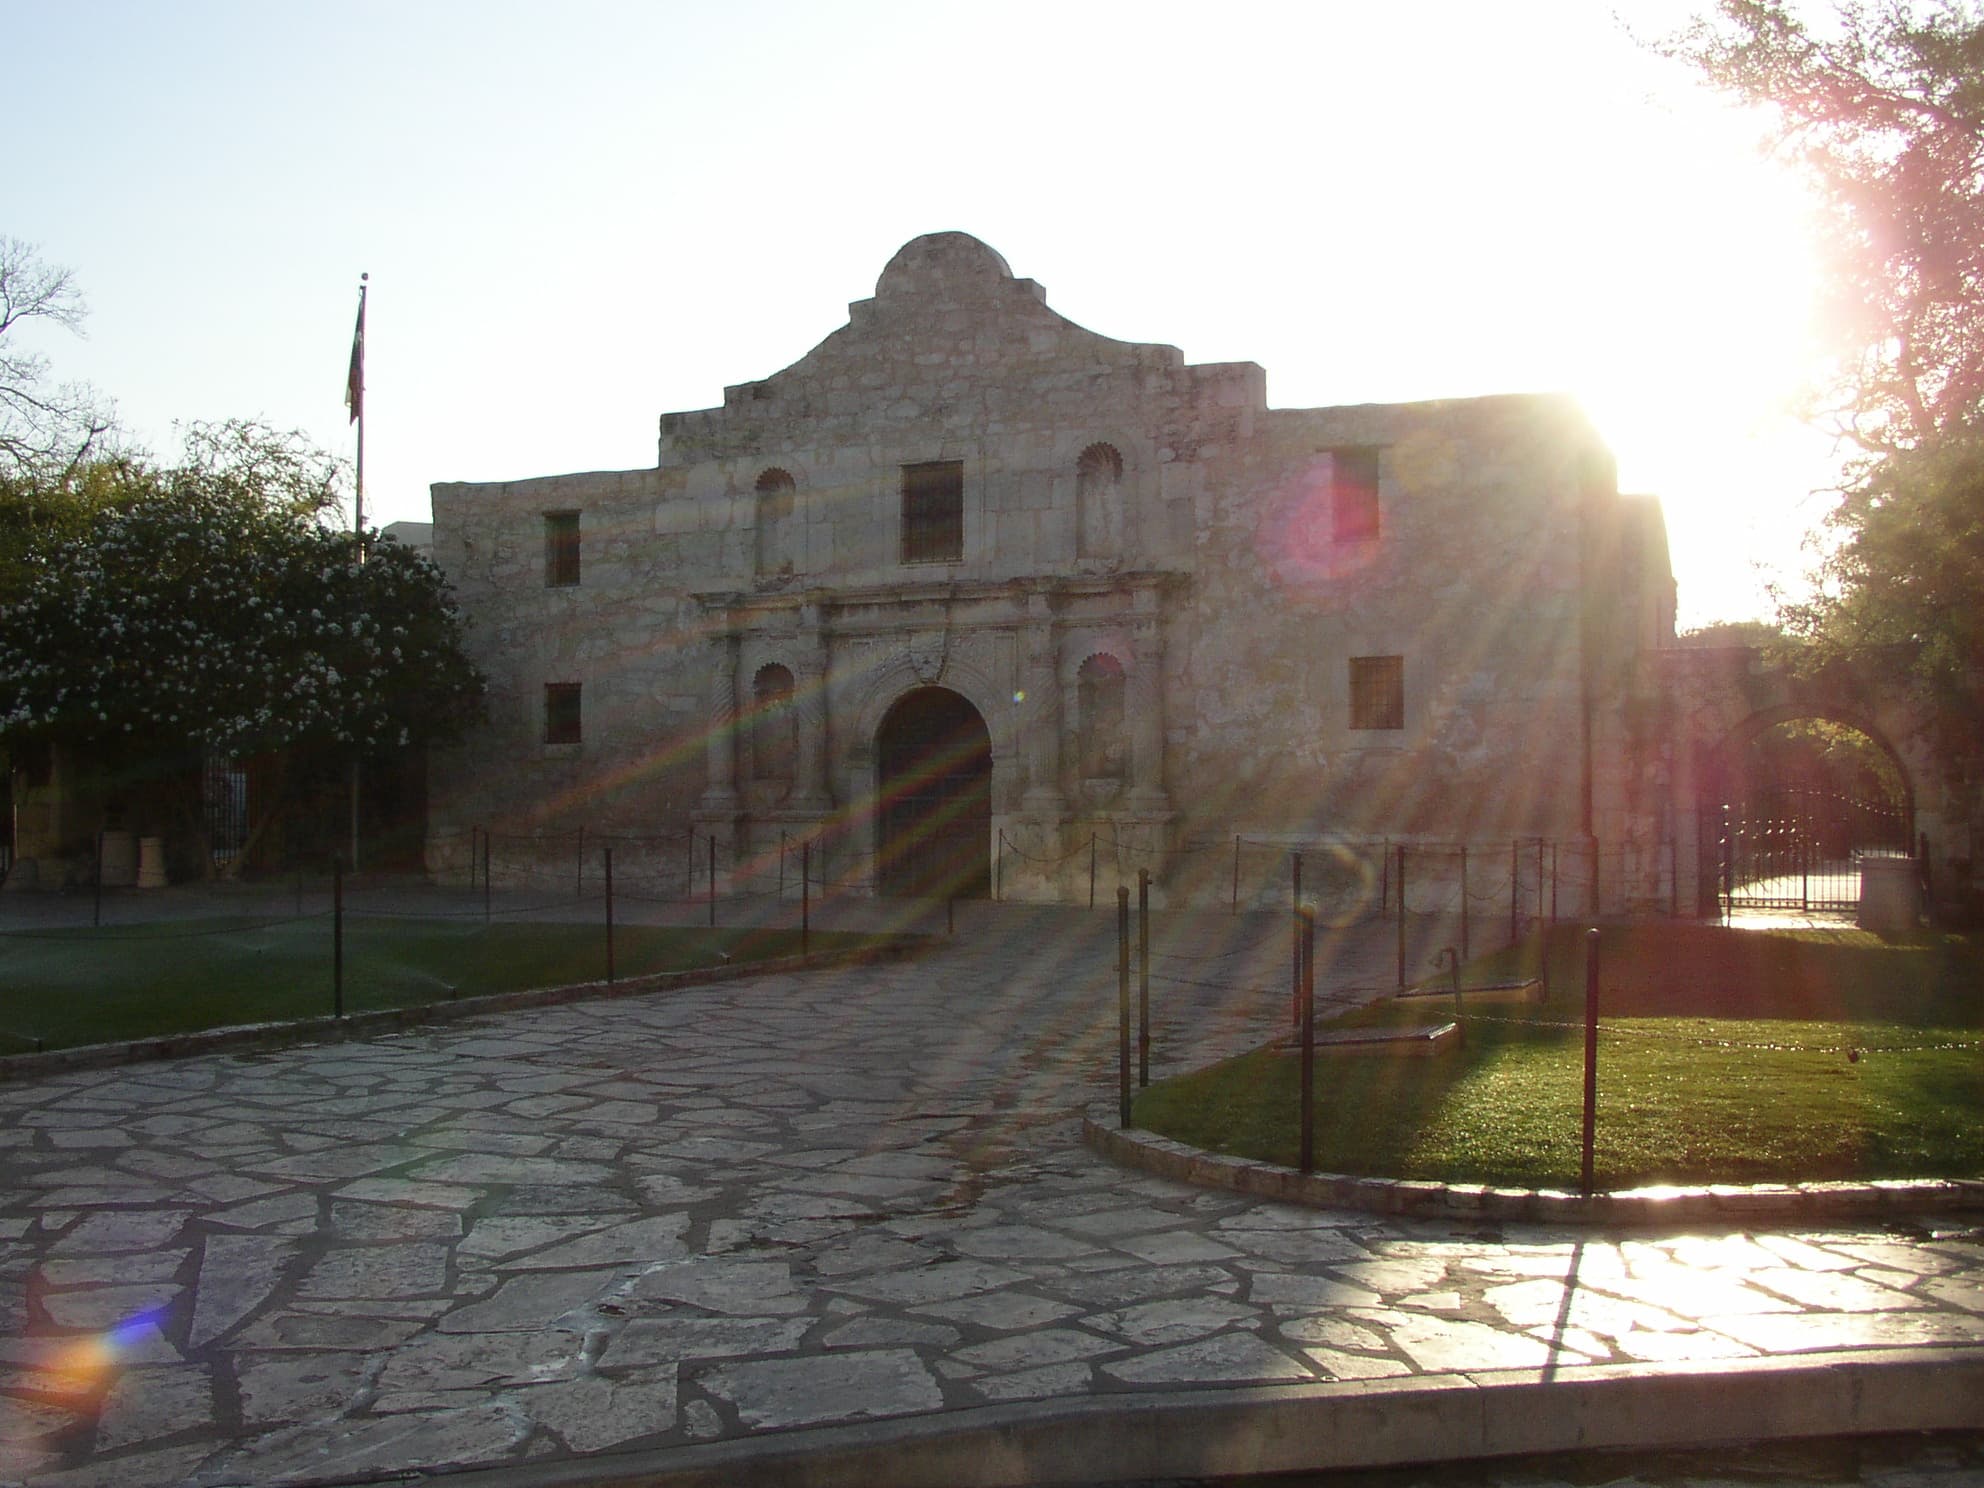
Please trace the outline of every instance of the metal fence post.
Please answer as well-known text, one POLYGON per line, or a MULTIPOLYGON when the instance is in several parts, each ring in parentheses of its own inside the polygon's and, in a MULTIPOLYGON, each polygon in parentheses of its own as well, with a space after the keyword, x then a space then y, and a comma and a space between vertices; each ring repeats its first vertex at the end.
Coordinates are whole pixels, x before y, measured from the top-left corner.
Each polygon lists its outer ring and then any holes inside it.
POLYGON ((1117 891, 1118 917, 1119 1090, 1119 1125, 1128 1130, 1132 1124, 1132 1103, 1130 1069, 1129 930, 1129 889, 1120 884, 1117 891))
POLYGON ((341 858, 333 857, 333 970, 334 1016, 340 1018, 344 1017, 343 890, 343 863, 341 858))
POLYGON ((1468 854, 1466 845, 1462 844, 1459 849, 1460 859, 1461 954, 1463 961, 1470 958, 1470 915, 1468 881, 1468 854))
POLYGON ((1397 885, 1398 907, 1397 958, 1397 984, 1401 989, 1406 985, 1407 945, 1407 847, 1402 843, 1397 846, 1397 885))
POLYGON ((604 850, 604 880, 606 947, 606 980, 611 985, 616 979, 614 934, 612 848, 608 845, 604 850))
POLYGON ((1292 923, 1292 947, 1291 1024, 1299 1017, 1299 990, 1302 948, 1299 916, 1301 908, 1302 855, 1298 851, 1291 854, 1291 902, 1296 918, 1292 923))
POLYGON ((1724 803, 1722 809, 1721 865, 1722 917, 1726 924, 1733 912, 1734 878, 1734 846, 1731 821, 1731 809, 1728 803, 1724 803))
POLYGON ((1299 1165, 1302 1172, 1314 1171, 1315 1028, 1314 1023, 1314 961, 1315 911, 1298 909, 1296 913, 1302 950, 1299 989, 1301 1042, 1299 1165))
POLYGON ((1516 947, 1520 938, 1520 911, 1519 904, 1520 882, 1520 841, 1512 838, 1511 852, 1510 927, 1510 948, 1516 947))
POLYGON ((1801 872, 1801 912, 1809 912, 1810 906, 1811 828, 1810 805, 1800 802, 1802 808, 1798 825, 1798 854, 1801 872))
POLYGON ((1149 872, 1145 869, 1138 869, 1139 1004, 1139 1087, 1149 1086, 1150 1036, 1149 913, 1149 872))
POLYGON ((1595 1125, 1597 1089, 1597 1047, 1599 995, 1600 932, 1595 926, 1587 932, 1586 944, 1585 1029, 1581 1182, 1584 1193, 1590 1194, 1594 1188, 1595 1125))

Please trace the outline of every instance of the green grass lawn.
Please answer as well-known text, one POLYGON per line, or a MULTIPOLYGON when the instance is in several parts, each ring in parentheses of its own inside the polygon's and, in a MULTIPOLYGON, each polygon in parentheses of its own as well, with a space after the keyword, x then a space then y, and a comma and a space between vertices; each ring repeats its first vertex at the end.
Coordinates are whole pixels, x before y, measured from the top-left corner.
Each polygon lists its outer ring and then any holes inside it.
MULTIPOLYGON (((333 1005, 332 930, 328 916, 274 923, 221 919, 96 929, 0 934, 0 1053, 20 1052, 37 1039, 50 1048, 330 1014, 333 1005)), ((351 919, 345 924, 344 1007, 352 1012, 605 979, 605 933, 600 925, 485 923, 470 919, 351 919)), ((735 962, 798 954, 798 930, 621 927, 615 933, 616 974, 621 978, 710 966, 726 954, 735 962)), ((872 942, 876 937, 815 931, 810 942, 816 952, 872 942)))
MULTIPOLYGON (((1984 1175, 1984 946, 1976 938, 1928 934, 1887 940, 1856 930, 1777 933, 1662 924, 1609 928, 1601 936, 1599 1082, 1595 1169, 1599 1186, 1984 1175)), ((1467 968, 1462 984, 1536 973, 1546 956, 1551 994, 1542 1005, 1467 1006, 1462 1049, 1436 1058, 1321 1057, 1317 1066, 1316 1166, 1325 1171, 1524 1186, 1576 1187, 1581 1169, 1584 932, 1559 929, 1544 943, 1486 958, 1467 968)), ((1298 1154, 1299 1061, 1264 1050, 1150 1087, 1135 1105, 1138 1124, 1201 1147, 1292 1165, 1298 1154)), ((1453 1017, 1450 997, 1421 1003, 1385 1002, 1330 1026, 1418 1025, 1453 1017)))

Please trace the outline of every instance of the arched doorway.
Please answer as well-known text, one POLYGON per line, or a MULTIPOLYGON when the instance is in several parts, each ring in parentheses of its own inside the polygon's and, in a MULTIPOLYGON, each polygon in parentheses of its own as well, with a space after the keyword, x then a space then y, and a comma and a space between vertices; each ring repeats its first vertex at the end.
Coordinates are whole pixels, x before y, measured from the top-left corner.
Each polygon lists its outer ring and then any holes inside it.
POLYGON ((923 687, 908 692, 888 710, 875 736, 879 792, 877 889, 881 894, 902 897, 986 897, 990 888, 991 746, 988 728, 976 708, 961 695, 941 687, 923 687))

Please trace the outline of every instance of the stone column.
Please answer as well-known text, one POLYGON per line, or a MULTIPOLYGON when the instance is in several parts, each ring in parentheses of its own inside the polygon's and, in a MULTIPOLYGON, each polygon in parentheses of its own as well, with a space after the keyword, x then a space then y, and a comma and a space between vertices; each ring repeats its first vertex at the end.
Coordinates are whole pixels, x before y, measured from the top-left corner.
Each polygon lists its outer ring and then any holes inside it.
POLYGON ((736 724, 738 712, 736 693, 741 637, 736 631, 723 631, 711 635, 709 659, 711 670, 708 695, 706 753, 708 776, 706 787, 699 802, 699 814, 734 815, 738 809, 736 724))
POLYGON ((1022 810, 1029 815, 1059 817, 1066 814, 1067 804, 1060 785, 1063 734, 1060 677, 1060 635, 1050 594, 1036 593, 1029 596, 1024 634, 1025 656, 1025 687, 1032 706, 1027 713, 1026 754, 1029 783, 1022 799, 1022 810))
POLYGON ((792 809, 801 812, 825 812, 833 804, 827 780, 827 651, 815 607, 809 606, 802 616, 795 657, 796 753, 794 791, 790 804, 792 809))
POLYGON ((1126 682, 1126 705, 1131 751, 1131 785, 1126 804, 1139 815, 1169 813, 1170 805, 1164 784, 1165 725, 1163 672, 1164 652, 1161 621, 1155 609, 1158 596, 1154 590, 1145 590, 1136 594, 1137 617, 1133 623, 1134 663, 1126 682))

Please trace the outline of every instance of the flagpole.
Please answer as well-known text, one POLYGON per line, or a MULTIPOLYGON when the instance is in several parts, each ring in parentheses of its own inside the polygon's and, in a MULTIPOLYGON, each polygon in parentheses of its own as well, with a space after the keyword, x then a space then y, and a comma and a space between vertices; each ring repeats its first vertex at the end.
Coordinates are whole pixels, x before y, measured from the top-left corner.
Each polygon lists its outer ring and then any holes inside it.
POLYGON ((356 397, 353 409, 356 437, 354 529, 358 563, 362 566, 365 560, 363 537, 364 507, 364 453, 365 447, 363 342, 366 304, 369 285, 369 273, 362 273, 354 372, 356 397))
MULTIPOLYGON (((356 431, 354 542, 356 567, 365 564, 364 525, 364 350, 366 307, 370 273, 361 273, 361 291, 348 378, 347 401, 356 431)), ((349 856, 351 871, 357 873, 359 866, 360 822, 360 762, 355 738, 349 769, 349 856)), ((363 604, 355 588, 354 606, 363 604)))

